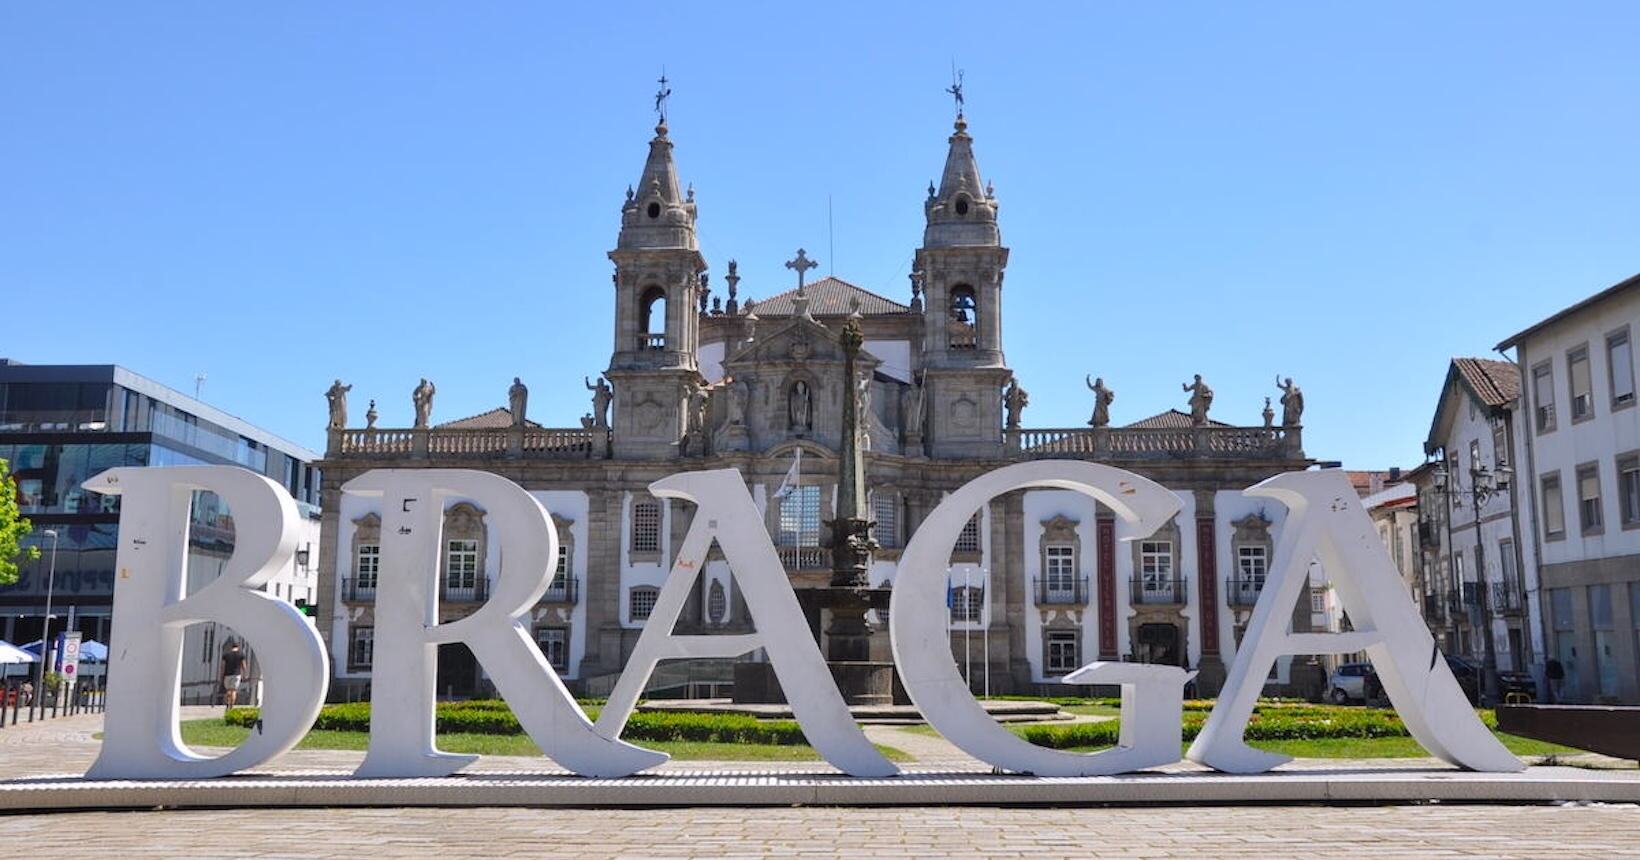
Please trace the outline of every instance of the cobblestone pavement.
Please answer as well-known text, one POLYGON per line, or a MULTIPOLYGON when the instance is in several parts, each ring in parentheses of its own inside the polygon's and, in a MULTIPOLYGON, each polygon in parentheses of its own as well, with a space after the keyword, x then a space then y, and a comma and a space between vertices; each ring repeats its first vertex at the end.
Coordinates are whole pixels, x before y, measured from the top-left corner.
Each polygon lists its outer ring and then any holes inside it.
POLYGON ((126 860, 154 857, 360 858, 437 856, 444 860, 530 856, 594 858, 633 857, 1220 857, 1325 855, 1329 857, 1640 857, 1640 808, 1613 806, 1492 807, 1427 805, 1394 807, 1289 807, 1090 809, 927 808, 878 810, 819 808, 778 809, 604 810, 463 809, 251 810, 58 814, 0 818, 0 841, 50 856, 63 849, 126 860))

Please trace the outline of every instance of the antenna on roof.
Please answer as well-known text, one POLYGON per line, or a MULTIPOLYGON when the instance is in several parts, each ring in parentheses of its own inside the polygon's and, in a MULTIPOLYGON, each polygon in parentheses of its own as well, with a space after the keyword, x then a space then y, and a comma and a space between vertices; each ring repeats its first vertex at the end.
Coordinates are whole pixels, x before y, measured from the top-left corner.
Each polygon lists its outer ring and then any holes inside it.
POLYGON ((829 266, 829 274, 835 277, 835 262, 836 258, 834 241, 833 218, 832 195, 828 193, 828 253, 830 261, 829 266))
POLYGON ((199 401, 201 394, 203 385, 207 378, 207 374, 204 372, 199 372, 195 378, 195 389, 194 398, 199 401))

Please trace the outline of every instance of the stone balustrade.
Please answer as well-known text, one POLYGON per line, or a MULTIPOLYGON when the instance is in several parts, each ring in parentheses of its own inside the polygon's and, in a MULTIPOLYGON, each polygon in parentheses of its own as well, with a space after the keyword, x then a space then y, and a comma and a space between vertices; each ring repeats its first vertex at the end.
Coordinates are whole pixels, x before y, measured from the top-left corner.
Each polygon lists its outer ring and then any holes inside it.
POLYGON ((609 428, 549 428, 527 427, 490 429, 416 428, 408 429, 378 429, 374 428, 331 430, 328 435, 327 458, 397 459, 594 459, 608 457, 609 428))
POLYGON ((1204 426, 1179 428, 1059 428, 1010 430, 1007 437, 1008 447, 1014 456, 1027 459, 1048 458, 1083 459, 1167 459, 1171 458, 1268 459, 1302 457, 1301 427, 1238 427, 1204 426))

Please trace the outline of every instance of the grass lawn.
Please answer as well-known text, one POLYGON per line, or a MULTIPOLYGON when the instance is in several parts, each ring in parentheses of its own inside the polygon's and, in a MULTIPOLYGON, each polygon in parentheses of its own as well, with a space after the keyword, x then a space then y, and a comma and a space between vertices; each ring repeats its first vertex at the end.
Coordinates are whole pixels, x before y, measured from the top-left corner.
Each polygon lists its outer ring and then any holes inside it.
MULTIPOLYGON (((811 746, 804 745, 745 744, 696 742, 644 742, 637 745, 667 753, 677 760, 752 761, 814 761, 820 758, 811 746)), ((519 756, 539 756, 542 752, 527 735, 507 735, 455 733, 438 735, 438 746, 443 752, 519 756)), ((181 728, 184 743, 195 746, 233 747, 243 742, 250 729, 227 725, 219 718, 182 721, 181 728)), ((297 749, 366 750, 369 735, 363 732, 312 730, 298 744, 297 749)), ((907 761, 910 757, 900 750, 879 745, 878 750, 892 761, 907 761)))

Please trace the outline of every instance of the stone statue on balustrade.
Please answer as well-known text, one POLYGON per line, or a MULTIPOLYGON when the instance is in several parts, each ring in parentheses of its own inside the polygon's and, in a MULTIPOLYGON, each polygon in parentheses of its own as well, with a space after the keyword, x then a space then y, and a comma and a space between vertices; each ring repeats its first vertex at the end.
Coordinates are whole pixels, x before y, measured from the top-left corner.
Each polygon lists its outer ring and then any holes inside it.
POLYGON ((588 390, 593 392, 592 401, 593 408, 592 415, 595 427, 609 427, 609 411, 613 396, 612 388, 605 377, 601 377, 595 384, 589 379, 584 377, 585 386, 588 390))
POLYGON ((1295 427, 1300 426, 1304 404, 1303 394, 1290 377, 1286 378, 1284 384, 1282 378, 1278 375, 1276 381, 1278 389, 1283 392, 1280 401, 1283 406, 1283 414, 1282 423, 1284 427, 1295 427))
POLYGON ((1029 393, 1018 384, 1017 378, 1012 378, 1009 385, 1004 394, 1004 404, 1006 411, 1006 429, 1015 430, 1019 429, 1023 410, 1029 405, 1029 393))
POLYGON ((351 385, 343 385, 340 379, 336 379, 326 393, 329 411, 329 429, 344 429, 347 421, 347 393, 352 389, 351 385))
POLYGON ((375 431, 378 417, 375 400, 371 399, 369 402, 366 414, 366 429, 369 431, 375 431))
POLYGON ((413 428, 425 429, 430 426, 430 418, 434 396, 436 392, 435 386, 426 378, 421 378, 419 384, 413 391, 412 395, 415 417, 413 428))
POLYGON ((1213 391, 1203 380, 1201 374, 1195 374, 1193 383, 1182 384, 1182 389, 1191 394, 1188 402, 1190 409, 1191 420, 1194 426, 1204 426, 1208 420, 1208 413, 1211 407, 1214 395, 1213 391))
POLYGON ((1114 392, 1105 385, 1101 377, 1096 379, 1090 377, 1085 380, 1088 388, 1095 394, 1095 402, 1092 415, 1088 423, 1095 428, 1102 428, 1108 426, 1110 420, 1109 413, 1109 407, 1114 399, 1114 392))
POLYGON ((515 377, 513 384, 509 387, 508 394, 509 409, 512 417, 512 426, 517 427, 525 426, 528 394, 528 390, 519 377, 515 377))

